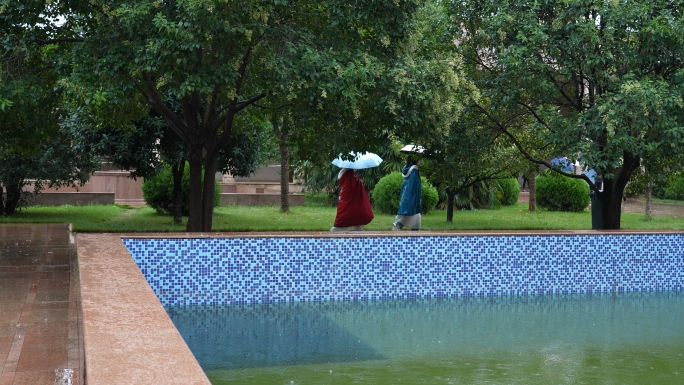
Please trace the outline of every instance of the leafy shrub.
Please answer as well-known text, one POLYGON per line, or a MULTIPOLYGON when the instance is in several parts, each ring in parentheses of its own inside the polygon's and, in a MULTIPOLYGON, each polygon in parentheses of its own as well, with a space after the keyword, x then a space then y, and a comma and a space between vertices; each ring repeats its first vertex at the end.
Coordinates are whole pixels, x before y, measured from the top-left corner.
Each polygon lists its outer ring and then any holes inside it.
MULTIPOLYGON (((395 171, 381 178, 376 185, 372 193, 375 205, 375 209, 386 214, 396 214, 399 207, 399 201, 401 189, 401 185, 404 179, 401 172, 395 171)), ((438 201, 438 194, 437 189, 430 184, 427 179, 421 176, 421 182, 422 204, 423 214, 427 213, 435 207, 438 201)))
POLYGON ((672 173, 668 178, 667 184, 664 189, 664 196, 666 199, 679 200, 684 200, 684 176, 680 173, 672 173))
MULTIPOLYGON (((169 165, 164 165, 156 175, 151 178, 146 178, 143 182, 142 188, 145 201, 149 206, 155 209, 158 214, 165 215, 170 215, 173 211, 173 174, 169 165)), ((182 195, 182 215, 188 216, 189 212, 189 165, 186 163, 181 183, 182 195)), ((220 184, 216 180, 214 191, 214 199, 215 205, 218 205, 220 198, 220 184)))
POLYGON ((590 190, 588 185, 584 180, 566 177, 550 171, 547 171, 536 177, 536 194, 537 204, 541 207, 553 211, 579 212, 584 210, 590 204, 590 199, 589 194, 590 190))
POLYGON ((496 187, 501 196, 497 195, 501 204, 507 206, 513 205, 517 203, 520 192, 520 187, 518 182, 516 178, 509 178, 503 179, 497 181, 496 187))

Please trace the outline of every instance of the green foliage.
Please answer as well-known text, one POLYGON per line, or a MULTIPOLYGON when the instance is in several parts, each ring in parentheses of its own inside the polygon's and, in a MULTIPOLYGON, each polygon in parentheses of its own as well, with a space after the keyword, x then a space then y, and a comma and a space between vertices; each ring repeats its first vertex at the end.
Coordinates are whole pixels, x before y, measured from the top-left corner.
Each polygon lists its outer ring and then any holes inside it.
POLYGON ((425 177, 421 177, 421 190, 422 198, 423 214, 430 213, 436 206, 438 202, 439 198, 437 190, 425 177))
POLYGON ((680 200, 684 200, 684 176, 681 172, 677 172, 670 175, 668 179, 667 184, 664 189, 664 199, 680 200))
POLYGON ((452 39, 460 43, 453 48, 463 55, 464 66, 480 91, 482 97, 472 106, 477 115, 473 118, 497 133, 515 140, 516 146, 542 164, 554 154, 534 153, 535 149, 544 148, 569 155, 576 154, 580 163, 603 177, 604 205, 614 211, 602 221, 607 228, 619 229, 619 204, 608 200, 618 199, 633 171, 645 163, 650 171, 663 170, 667 160, 678 156, 684 146, 684 104, 682 98, 684 86, 684 0, 585 1, 581 0, 550 0, 546 1, 502 0, 481 2, 463 1, 445 2, 450 16, 452 39))
MULTIPOLYGON (((372 193, 375 204, 375 209, 382 213, 389 214, 394 214, 398 211, 401 188, 401 185, 404 179, 401 172, 393 172, 379 179, 372 193)), ((421 176, 421 189, 423 214, 430 212, 437 205, 438 199, 437 189, 429 183, 425 177, 421 176)))
POLYGON ((374 208, 379 212, 389 214, 396 213, 398 211, 401 187, 403 179, 401 172, 393 172, 380 179, 373 190, 372 195, 375 204, 374 208))
MULTIPOLYGON (((145 201, 149 206, 155 209, 157 213, 170 216, 173 212, 173 175, 170 166, 165 164, 161 168, 157 174, 144 180, 142 188, 145 201)), ((182 188, 182 214, 187 216, 189 213, 189 166, 185 164, 184 171, 181 184, 182 188)), ((220 199, 220 184, 215 181, 214 192, 214 201, 217 206, 220 199)))
MULTIPOLYGON (((646 193, 648 181, 652 178, 653 180, 652 196, 655 198, 665 199, 666 195, 665 190, 669 183, 670 178, 668 178, 664 172, 654 176, 649 173, 644 173, 643 168, 638 168, 632 175, 625 189, 625 195, 629 197, 635 197, 641 194, 645 194, 646 193)), ((682 174, 680 173, 673 173, 669 175, 675 179, 682 174)))
POLYGON ((584 180, 580 179, 566 177, 551 171, 547 171, 536 177, 536 192, 537 204, 541 207, 553 211, 580 212, 586 209, 590 202, 589 194, 590 190, 588 185, 584 180))
POLYGON ((496 187, 498 192, 500 192, 501 196, 499 200, 502 205, 507 206, 517 203, 520 192, 520 186, 516 178, 509 178, 496 181, 496 187))

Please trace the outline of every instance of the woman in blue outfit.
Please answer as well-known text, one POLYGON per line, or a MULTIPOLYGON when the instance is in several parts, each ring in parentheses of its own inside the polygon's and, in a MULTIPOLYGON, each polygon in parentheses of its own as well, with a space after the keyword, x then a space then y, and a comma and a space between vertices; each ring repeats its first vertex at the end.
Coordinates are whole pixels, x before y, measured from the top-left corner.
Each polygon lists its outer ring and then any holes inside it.
POLYGON ((400 196, 399 209, 393 225, 393 230, 400 230, 404 227, 408 227, 412 230, 419 230, 421 225, 421 214, 422 210, 421 195, 421 182, 418 167, 418 163, 409 156, 406 166, 401 170, 404 178, 402 183, 400 196))

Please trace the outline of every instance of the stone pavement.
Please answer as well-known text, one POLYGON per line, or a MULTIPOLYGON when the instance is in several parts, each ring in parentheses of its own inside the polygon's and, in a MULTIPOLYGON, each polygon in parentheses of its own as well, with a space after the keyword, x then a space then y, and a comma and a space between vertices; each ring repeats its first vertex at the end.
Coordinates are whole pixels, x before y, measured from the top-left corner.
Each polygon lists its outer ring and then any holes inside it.
POLYGON ((24 384, 39 385, 48 384, 83 385, 84 362, 80 295, 75 247, 67 224, 2 224, 0 228, 0 369, 0 385, 15 385, 24 384))

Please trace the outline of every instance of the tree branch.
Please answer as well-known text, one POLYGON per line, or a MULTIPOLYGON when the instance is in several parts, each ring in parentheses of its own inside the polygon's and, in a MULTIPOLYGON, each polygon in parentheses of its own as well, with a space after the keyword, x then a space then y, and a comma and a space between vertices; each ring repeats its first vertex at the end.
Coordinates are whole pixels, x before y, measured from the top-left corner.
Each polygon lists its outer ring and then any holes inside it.
POLYGON ((585 174, 577 175, 568 173, 561 170, 556 167, 554 167, 548 162, 537 159, 530 154, 525 150, 520 142, 511 132, 483 107, 476 103, 473 105, 479 110, 495 125, 497 129, 509 138, 524 157, 533 163, 546 166, 548 168, 564 176, 584 180, 591 186, 592 190, 596 190, 596 186, 585 174))
POLYGON ((39 45, 45 45, 63 43, 77 43, 84 42, 84 39, 80 38, 68 38, 46 39, 42 39, 36 38, 32 40, 39 45))

